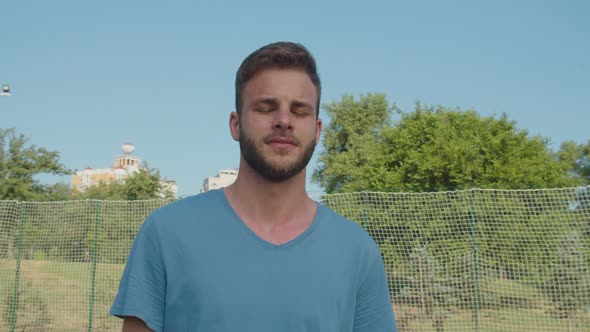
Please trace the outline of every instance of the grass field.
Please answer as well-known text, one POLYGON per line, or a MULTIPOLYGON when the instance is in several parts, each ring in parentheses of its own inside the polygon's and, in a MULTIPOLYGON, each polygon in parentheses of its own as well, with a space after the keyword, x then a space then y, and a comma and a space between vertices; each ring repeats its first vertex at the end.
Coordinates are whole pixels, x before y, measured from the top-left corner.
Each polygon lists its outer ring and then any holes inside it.
MULTIPOLYGON (((90 308, 90 296, 92 284, 92 263, 65 263, 61 262, 25 260, 21 262, 19 284, 20 293, 16 327, 15 331, 88 331, 90 308)), ((116 293, 123 265, 98 264, 96 270, 92 325, 92 331, 120 331, 121 323, 119 319, 108 316, 108 311, 116 293)), ((0 322, 0 331, 9 331, 11 314, 10 300, 14 291, 15 273, 16 265, 15 261, 0 260, 0 311, 2 315, 0 322)))
MULTIPOLYGON (((15 331, 53 331, 58 332, 88 331, 90 310, 90 296, 92 285, 92 263, 69 263, 35 260, 25 260, 21 262, 19 285, 19 301, 15 331)), ((590 321, 587 316, 584 321, 568 327, 568 321, 564 319, 557 319, 547 313, 546 301, 537 290, 528 289, 516 283, 503 280, 493 280, 481 285, 498 291, 497 297, 507 296, 503 292, 528 303, 527 308, 511 308, 508 304, 505 309, 479 309, 478 331, 487 332, 516 331, 528 332, 551 331, 590 331, 590 321)), ((473 331, 472 311, 459 308, 444 308, 439 322, 424 317, 418 307, 395 306, 400 331, 473 331)), ((96 279, 92 321, 92 331, 121 331, 121 320, 108 316, 108 311, 116 292, 124 265, 98 264, 96 270, 96 279)), ((14 290, 16 263, 14 260, 0 260, 0 312, 2 316, 0 320, 0 331, 10 331, 11 307, 11 300, 14 290)))

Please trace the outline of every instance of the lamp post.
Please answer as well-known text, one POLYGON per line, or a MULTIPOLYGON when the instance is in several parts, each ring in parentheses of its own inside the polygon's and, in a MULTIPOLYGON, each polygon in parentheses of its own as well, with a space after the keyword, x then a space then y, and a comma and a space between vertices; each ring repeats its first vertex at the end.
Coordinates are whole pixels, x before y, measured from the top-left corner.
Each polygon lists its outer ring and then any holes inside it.
POLYGON ((9 85, 6 84, 2 86, 2 89, 0 93, 0 96, 11 96, 10 92, 10 88, 9 85))

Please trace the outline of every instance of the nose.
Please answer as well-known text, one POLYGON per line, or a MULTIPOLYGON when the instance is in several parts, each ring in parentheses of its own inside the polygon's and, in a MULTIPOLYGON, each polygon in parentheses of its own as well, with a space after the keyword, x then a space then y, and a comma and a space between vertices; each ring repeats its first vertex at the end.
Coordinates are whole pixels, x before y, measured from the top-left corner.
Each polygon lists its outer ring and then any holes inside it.
POLYGON ((291 118, 291 114, 288 108, 286 107, 281 107, 280 109, 275 112, 275 116, 273 119, 273 128, 277 130, 291 130, 292 128, 291 118))

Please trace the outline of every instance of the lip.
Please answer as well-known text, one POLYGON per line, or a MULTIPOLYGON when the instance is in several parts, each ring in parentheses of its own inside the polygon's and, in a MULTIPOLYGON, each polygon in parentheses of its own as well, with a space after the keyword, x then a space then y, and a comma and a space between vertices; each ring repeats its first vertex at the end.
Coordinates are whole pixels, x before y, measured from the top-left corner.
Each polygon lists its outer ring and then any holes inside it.
POLYGON ((266 140, 266 144, 267 144, 275 148, 282 149, 280 150, 290 149, 296 146, 298 146, 297 145, 296 141, 287 137, 273 137, 271 138, 266 140))
POLYGON ((281 144, 287 144, 296 145, 294 140, 288 138, 284 138, 280 137, 282 138, 272 138, 267 140, 267 143, 270 144, 276 143, 281 144))

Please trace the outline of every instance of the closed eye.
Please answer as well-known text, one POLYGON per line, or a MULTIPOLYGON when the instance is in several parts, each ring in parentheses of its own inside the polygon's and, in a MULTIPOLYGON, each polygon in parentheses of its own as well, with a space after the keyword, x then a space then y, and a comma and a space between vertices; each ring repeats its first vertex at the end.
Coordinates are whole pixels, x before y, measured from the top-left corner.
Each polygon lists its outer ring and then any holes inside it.
POLYGON ((277 109, 278 105, 277 101, 271 98, 265 98, 267 99, 262 99, 257 101, 255 104, 255 108, 254 108, 257 112, 266 113, 271 112, 277 109))
POLYGON ((302 116, 300 117, 311 115, 315 112, 313 112, 313 107, 310 105, 304 102, 296 101, 291 106, 292 113, 293 113, 297 116, 302 116))
POLYGON ((257 108, 256 110, 257 112, 266 113, 271 112, 275 110, 275 108, 257 108))
POLYGON ((310 109, 306 108, 297 108, 293 110, 292 113, 299 117, 303 117, 308 116, 312 114, 312 112, 310 109))

